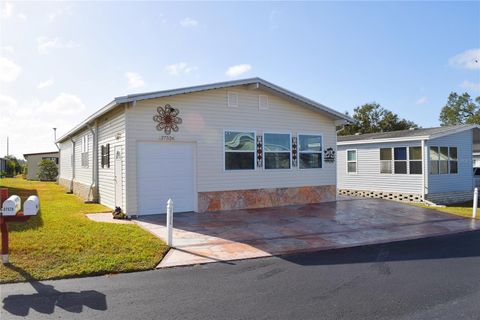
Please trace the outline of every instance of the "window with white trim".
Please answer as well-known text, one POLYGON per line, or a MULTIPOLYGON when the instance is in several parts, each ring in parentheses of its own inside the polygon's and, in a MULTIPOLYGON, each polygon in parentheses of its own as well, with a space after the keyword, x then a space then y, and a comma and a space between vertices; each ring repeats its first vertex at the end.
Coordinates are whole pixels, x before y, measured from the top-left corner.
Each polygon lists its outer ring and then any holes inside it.
POLYGON ((299 134, 298 148, 299 152, 299 169, 318 169, 322 168, 322 159, 323 143, 321 135, 299 134))
POLYGON ((409 173, 412 174, 422 174, 422 148, 417 146, 413 147, 409 147, 409 173))
POLYGON ((397 174, 407 174, 407 148, 405 147, 397 147, 395 148, 394 149, 394 173, 397 174))
POLYGON ((392 163, 392 149, 390 148, 380 148, 380 173, 385 174, 392 174, 392 168, 393 170, 392 163))
POLYGON ((458 162, 457 147, 434 146, 430 146, 429 151, 430 149, 430 174, 458 174, 458 162))
POLYGON ((88 167, 89 163, 88 155, 89 145, 88 147, 89 142, 89 138, 88 134, 87 134, 83 136, 81 142, 81 166, 84 167, 88 167))
POLYGON ((352 174, 356 174, 357 172, 357 150, 347 150, 347 173, 352 174))
POLYGON ((291 169, 291 135, 288 133, 264 133, 263 145, 264 155, 264 165, 265 169, 291 169))
POLYGON ((225 170, 255 170, 255 152, 256 154, 255 136, 255 132, 231 131, 224 131, 224 158, 225 170))

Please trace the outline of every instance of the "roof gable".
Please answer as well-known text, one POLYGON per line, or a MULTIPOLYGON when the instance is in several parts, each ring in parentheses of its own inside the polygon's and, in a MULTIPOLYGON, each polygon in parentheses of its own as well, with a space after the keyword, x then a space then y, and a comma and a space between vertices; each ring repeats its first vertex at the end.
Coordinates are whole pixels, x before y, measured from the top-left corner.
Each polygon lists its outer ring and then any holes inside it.
POLYGON ((117 97, 111 102, 90 116, 88 118, 58 139, 57 142, 62 142, 75 133, 99 117, 112 110, 120 104, 131 103, 135 103, 135 101, 185 94, 210 90, 240 86, 249 86, 254 89, 261 88, 290 100, 294 101, 310 108, 315 111, 320 112, 335 120, 346 122, 353 122, 353 119, 344 114, 305 97, 297 94, 257 77, 253 78, 216 83, 175 89, 135 94, 117 97))

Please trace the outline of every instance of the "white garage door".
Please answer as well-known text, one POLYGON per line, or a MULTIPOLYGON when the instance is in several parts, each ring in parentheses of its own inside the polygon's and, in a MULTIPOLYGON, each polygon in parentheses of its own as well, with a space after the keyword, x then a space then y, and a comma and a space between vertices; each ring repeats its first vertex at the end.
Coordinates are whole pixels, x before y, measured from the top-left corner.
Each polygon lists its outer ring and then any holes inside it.
POLYGON ((138 210, 140 214, 154 214, 165 213, 166 202, 170 197, 174 203, 174 212, 194 211, 194 153, 193 144, 185 143, 173 143, 143 142, 138 144, 137 165, 138 210))

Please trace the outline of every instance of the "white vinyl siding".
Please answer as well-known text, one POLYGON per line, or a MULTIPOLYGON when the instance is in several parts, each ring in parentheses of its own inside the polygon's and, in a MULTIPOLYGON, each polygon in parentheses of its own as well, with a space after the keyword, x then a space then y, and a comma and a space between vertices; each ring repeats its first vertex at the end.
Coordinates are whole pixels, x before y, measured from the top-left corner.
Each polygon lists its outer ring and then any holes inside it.
POLYGON ((73 139, 75 142, 75 157, 74 161, 75 167, 75 181, 82 183, 89 186, 92 184, 92 165, 93 157, 91 156, 88 157, 88 166, 86 167, 82 166, 81 160, 82 154, 82 143, 81 141, 84 136, 87 135, 89 136, 88 141, 88 145, 86 146, 88 154, 91 155, 92 153, 93 147, 92 143, 93 141, 91 132, 87 129, 85 129, 73 137, 73 139))
POLYGON ((246 89, 239 87, 234 90, 238 95, 238 108, 227 108, 228 90, 220 89, 161 98, 137 101, 135 106, 129 107, 127 111, 126 148, 127 152, 126 165, 128 190, 127 195, 127 212, 135 215, 137 211, 137 183, 136 179, 137 161, 137 143, 141 141, 162 141, 165 132, 155 130, 155 124, 152 119, 158 106, 169 104, 180 111, 179 116, 183 120, 178 132, 172 134, 176 142, 195 142, 197 158, 196 165, 197 192, 255 189, 327 185, 336 185, 336 168, 334 163, 325 163, 322 170, 300 170, 298 166, 289 170, 266 170, 259 168, 252 170, 224 170, 224 131, 237 128, 253 130, 258 135, 262 135, 266 132, 290 132, 294 137, 300 132, 322 132, 324 148, 336 148, 336 133, 334 121, 315 111, 260 89, 246 89), (269 110, 259 110, 259 95, 268 95, 269 110))
POLYGON ((60 153, 59 174, 59 178, 70 180, 72 179, 72 142, 68 140, 65 141, 59 144, 60 153))
MULTIPOLYGON (((392 148, 402 147, 402 148, 412 146, 420 146, 420 141, 413 141, 413 142, 374 144, 367 144, 345 145, 337 147, 338 185, 338 189, 362 190, 405 193, 421 194, 422 190, 422 175, 412 174, 394 174, 393 165, 394 167, 394 157, 392 148), (356 174, 348 174, 346 169, 347 165, 347 151, 353 148, 357 149, 357 160, 359 167, 356 174), (391 160, 380 160, 380 149, 387 149, 391 150, 391 160), (381 163, 390 161, 392 168, 391 173, 381 173, 381 163)), ((407 160, 406 166, 409 173, 409 164, 407 160)))
MULTIPOLYGON (((466 131, 427 141, 428 147, 457 147, 457 161, 458 173, 454 174, 431 174, 429 169, 428 181, 429 181, 428 193, 436 193, 470 191, 473 189, 473 180, 472 157, 473 152, 472 147, 472 142, 473 138, 471 129, 466 131)), ((429 156, 429 168, 432 160, 429 156)))
MULTIPOLYGON (((99 166, 98 170, 99 176, 99 202, 104 205, 110 208, 115 208, 115 185, 114 176, 115 156, 114 151, 116 146, 122 147, 122 183, 123 195, 125 195, 126 190, 125 175, 125 161, 124 157, 125 153, 124 147, 125 143, 125 119, 124 106, 114 111, 113 111, 101 118, 98 123, 98 162, 99 166), (110 166, 101 167, 101 145, 110 144, 110 166)), ((123 197, 123 202, 121 206, 125 211, 125 197, 123 197)))

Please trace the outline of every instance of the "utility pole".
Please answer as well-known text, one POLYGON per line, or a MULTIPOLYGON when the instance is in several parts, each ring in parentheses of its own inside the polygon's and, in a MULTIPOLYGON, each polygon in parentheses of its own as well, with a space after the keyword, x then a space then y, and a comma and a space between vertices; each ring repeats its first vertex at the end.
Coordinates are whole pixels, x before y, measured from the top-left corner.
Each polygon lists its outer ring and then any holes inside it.
POLYGON ((7 145, 6 143, 7 149, 7 154, 6 154, 8 157, 9 153, 9 138, 7 135, 7 145))
POLYGON ((56 132, 57 128, 54 127, 53 129, 54 133, 54 143, 59 151, 60 149, 57 143, 56 142, 57 138, 56 140, 56 132))

